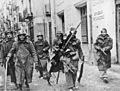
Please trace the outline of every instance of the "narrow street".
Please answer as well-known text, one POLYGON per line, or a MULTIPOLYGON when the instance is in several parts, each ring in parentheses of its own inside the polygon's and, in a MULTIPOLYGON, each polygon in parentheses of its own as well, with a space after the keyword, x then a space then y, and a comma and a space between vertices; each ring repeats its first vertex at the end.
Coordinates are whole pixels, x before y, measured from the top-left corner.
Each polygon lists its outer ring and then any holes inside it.
MULTIPOLYGON (((109 84, 106 84, 102 82, 99 78, 99 74, 96 66, 90 65, 86 63, 84 67, 84 72, 83 77, 81 81, 81 84, 79 85, 79 89, 74 91, 120 91, 120 86, 119 88, 120 80, 120 73, 115 72, 110 70, 108 73, 109 77, 109 84)), ((53 86, 49 86, 47 83, 47 81, 42 79, 38 78, 39 74, 35 71, 34 72, 33 81, 30 85, 30 89, 23 88, 25 89, 22 91, 67 91, 65 81, 65 75, 62 73, 60 73, 59 84, 55 85, 57 84, 53 84, 53 86)), ((8 90, 6 91, 15 91, 11 89, 14 87, 13 86, 9 86, 8 84, 8 90)), ((4 75, 3 69, 2 67, 1 69, 0 76, 1 74, 4 78, 3 73, 4 75)), ((0 91, 4 91, 2 86, 0 90, 0 91)))

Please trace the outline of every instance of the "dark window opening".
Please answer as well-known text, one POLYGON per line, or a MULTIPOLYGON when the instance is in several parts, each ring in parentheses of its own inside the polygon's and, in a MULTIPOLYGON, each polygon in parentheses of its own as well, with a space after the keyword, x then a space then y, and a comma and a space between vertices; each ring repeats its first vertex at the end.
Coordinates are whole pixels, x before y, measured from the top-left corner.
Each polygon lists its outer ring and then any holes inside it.
POLYGON ((82 7, 80 8, 81 18, 81 27, 82 41, 83 43, 88 44, 88 33, 87 20, 87 6, 82 7))

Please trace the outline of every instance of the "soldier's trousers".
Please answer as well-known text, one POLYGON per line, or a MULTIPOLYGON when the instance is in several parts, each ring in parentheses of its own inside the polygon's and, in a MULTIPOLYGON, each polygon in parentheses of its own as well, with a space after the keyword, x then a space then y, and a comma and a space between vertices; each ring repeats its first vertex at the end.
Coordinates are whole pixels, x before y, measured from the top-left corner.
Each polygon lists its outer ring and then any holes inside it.
POLYGON ((40 59, 41 66, 42 66, 39 70, 41 76, 44 76, 44 72, 47 72, 47 65, 48 59, 47 58, 45 59, 40 59))
POLYGON ((9 63, 8 70, 11 78, 11 82, 17 83, 16 82, 16 78, 15 71, 15 67, 14 63, 9 63))
POLYGON ((77 73, 74 73, 74 74, 70 71, 69 71, 65 73, 66 77, 66 79, 67 87, 70 88, 75 87, 76 77, 77 77, 77 73))
POLYGON ((107 76, 107 70, 103 70, 105 71, 99 71, 100 73, 100 78, 106 78, 107 76))

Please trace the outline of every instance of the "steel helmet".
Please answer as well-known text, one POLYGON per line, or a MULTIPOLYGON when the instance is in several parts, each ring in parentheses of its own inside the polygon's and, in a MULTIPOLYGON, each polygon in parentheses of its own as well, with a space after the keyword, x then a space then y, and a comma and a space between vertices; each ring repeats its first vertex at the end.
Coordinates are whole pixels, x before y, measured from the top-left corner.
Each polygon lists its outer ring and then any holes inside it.
POLYGON ((42 36, 44 35, 40 32, 37 34, 37 37, 42 36))
POLYGON ((18 36, 21 35, 26 35, 27 33, 28 32, 24 29, 21 29, 20 31, 19 29, 18 36))
POLYGON ((58 31, 55 33, 60 34, 61 34, 61 31, 58 31))
POLYGON ((9 33, 13 35, 13 31, 9 31, 11 30, 7 31, 6 30, 5 35, 9 34, 9 33))
POLYGON ((70 33, 73 33, 75 31, 75 27, 73 25, 70 29, 70 33))

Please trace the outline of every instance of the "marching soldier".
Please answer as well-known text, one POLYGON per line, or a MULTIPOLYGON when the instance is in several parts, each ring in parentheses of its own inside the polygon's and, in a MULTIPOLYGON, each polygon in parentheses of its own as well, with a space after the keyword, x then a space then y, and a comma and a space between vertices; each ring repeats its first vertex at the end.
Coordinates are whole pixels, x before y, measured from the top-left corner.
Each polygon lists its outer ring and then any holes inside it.
MULTIPOLYGON (((4 39, 2 45, 3 43, 3 52, 4 64, 5 66, 6 60, 8 53, 12 47, 12 46, 15 41, 13 36, 13 32, 11 31, 7 31, 6 33, 5 31, 6 39, 5 41, 4 39)), ((16 80, 15 72, 15 68, 14 55, 12 55, 8 64, 8 69, 7 73, 8 71, 7 75, 10 75, 11 79, 11 82, 15 84, 15 87, 17 87, 16 80)))
POLYGON ((20 31, 17 37, 18 37, 18 40, 15 42, 14 42, 12 47, 9 52, 7 56, 7 61, 11 61, 10 60, 13 54, 14 56, 14 53, 16 58, 15 61, 15 67, 16 79, 18 87, 17 89, 22 90, 23 84, 24 84, 24 80, 26 80, 25 83, 26 87, 29 88, 29 83, 33 82, 32 81, 32 77, 31 72, 33 72, 33 64, 35 61, 35 64, 38 64, 38 61, 35 49, 31 41, 27 41, 26 38, 26 32, 24 30, 20 30, 20 31))
POLYGON ((73 91, 73 88, 75 88, 75 86, 78 68, 78 62, 80 57, 81 61, 83 58, 83 54, 80 43, 80 40, 76 38, 75 33, 74 35, 75 29, 76 28, 71 27, 70 32, 70 34, 68 36, 66 42, 70 37, 71 36, 72 36, 66 48, 65 47, 65 52, 63 56, 62 58, 61 56, 61 61, 63 61, 64 65, 64 69, 66 77, 66 80, 69 91, 73 91))
POLYGON ((55 40, 54 38, 53 45, 53 52, 55 55, 52 59, 52 66, 50 71, 53 72, 51 71, 56 72, 60 70, 63 70, 63 65, 61 61, 60 63, 60 60, 61 52, 60 52, 62 48, 63 44, 63 33, 62 35, 61 31, 57 31, 56 38, 55 40))
POLYGON ((35 43, 35 47, 39 61, 38 65, 39 64, 36 68, 39 72, 40 74, 39 78, 40 77, 41 78, 45 77, 44 72, 46 75, 47 69, 47 61, 49 61, 49 51, 48 51, 50 47, 47 41, 48 40, 44 40, 43 37, 43 36, 40 32, 37 36, 38 39, 35 43))
POLYGON ((94 45, 94 47, 96 50, 96 54, 97 58, 96 56, 98 68, 100 73, 100 78, 106 83, 108 83, 107 71, 111 66, 111 54, 110 50, 111 50, 113 45, 113 41, 111 37, 107 34, 107 30, 108 29, 104 28, 101 30, 101 34, 98 36, 94 45))
POLYGON ((3 58, 3 54, 4 50, 3 49, 3 40, 1 35, 0 38, 0 65, 3 66, 3 62, 4 62, 3 58))

